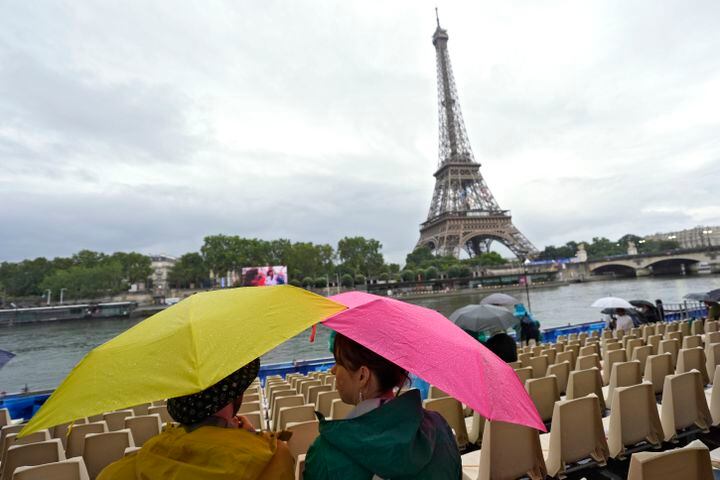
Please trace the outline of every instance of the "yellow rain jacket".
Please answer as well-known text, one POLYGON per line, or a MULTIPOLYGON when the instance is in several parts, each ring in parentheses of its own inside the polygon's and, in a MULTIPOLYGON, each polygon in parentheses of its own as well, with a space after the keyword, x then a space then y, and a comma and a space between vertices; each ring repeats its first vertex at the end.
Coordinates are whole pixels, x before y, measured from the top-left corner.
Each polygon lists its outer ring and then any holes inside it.
POLYGON ((286 445, 269 433, 255 434, 242 429, 234 429, 211 426, 205 426, 188 433, 183 427, 169 427, 161 434, 147 441, 142 449, 106 467, 96 480, 285 480, 294 480, 294 469, 293 460, 286 445))

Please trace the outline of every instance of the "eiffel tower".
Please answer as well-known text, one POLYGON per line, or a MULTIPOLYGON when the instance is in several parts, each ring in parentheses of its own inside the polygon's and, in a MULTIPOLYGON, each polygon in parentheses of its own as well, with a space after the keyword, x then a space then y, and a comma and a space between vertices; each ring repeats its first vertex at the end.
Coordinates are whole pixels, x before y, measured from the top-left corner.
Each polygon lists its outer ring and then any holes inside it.
POLYGON ((463 120, 447 47, 448 32, 440 27, 436 9, 437 28, 433 36, 433 44, 436 48, 439 120, 439 156, 438 169, 434 174, 436 181, 432 200, 427 219, 420 227, 420 238, 415 248, 427 245, 435 254, 459 256, 463 248, 471 257, 488 251, 492 242, 497 241, 508 247, 518 258, 525 259, 538 253, 537 249, 514 225, 509 211, 501 209, 480 173, 480 164, 475 161, 463 120))

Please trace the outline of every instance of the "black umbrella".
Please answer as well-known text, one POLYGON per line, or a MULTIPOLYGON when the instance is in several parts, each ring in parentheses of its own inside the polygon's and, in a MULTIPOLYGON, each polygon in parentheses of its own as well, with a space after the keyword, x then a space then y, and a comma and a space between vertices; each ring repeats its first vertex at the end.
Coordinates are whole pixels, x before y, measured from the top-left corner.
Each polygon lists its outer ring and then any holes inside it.
POLYGON ((720 289, 716 289, 708 292, 702 293, 691 293, 684 296, 685 298, 702 302, 707 302, 720 303, 720 289))
POLYGON ((633 306, 641 308, 644 307, 648 310, 644 312, 642 311, 638 312, 641 322, 644 323, 655 322, 660 321, 660 315, 656 305, 649 301, 643 300, 630 300, 630 302, 633 306))

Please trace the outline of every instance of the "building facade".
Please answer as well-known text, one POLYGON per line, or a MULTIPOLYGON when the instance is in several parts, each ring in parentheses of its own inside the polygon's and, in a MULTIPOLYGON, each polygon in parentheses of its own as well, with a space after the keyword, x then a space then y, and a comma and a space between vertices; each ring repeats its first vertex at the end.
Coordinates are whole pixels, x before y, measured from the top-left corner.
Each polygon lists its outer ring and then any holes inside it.
POLYGON ((687 249, 696 248, 705 248, 709 247, 720 246, 720 226, 696 226, 694 228, 671 232, 663 233, 658 233, 644 237, 647 240, 673 240, 678 242, 681 248, 687 249))

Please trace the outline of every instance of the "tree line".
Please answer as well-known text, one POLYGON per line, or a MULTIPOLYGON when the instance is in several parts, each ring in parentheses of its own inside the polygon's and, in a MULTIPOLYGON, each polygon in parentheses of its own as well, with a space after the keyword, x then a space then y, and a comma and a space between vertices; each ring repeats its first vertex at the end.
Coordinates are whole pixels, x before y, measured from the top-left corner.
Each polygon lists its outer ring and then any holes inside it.
POLYGON ((593 237, 591 242, 582 241, 582 242, 571 241, 562 246, 548 246, 541 252, 537 258, 539 260, 556 260, 566 258, 571 258, 575 256, 580 243, 584 243, 588 258, 592 260, 612 256, 627 254, 628 243, 631 241, 635 243, 639 254, 646 254, 659 253, 680 248, 680 244, 675 240, 645 240, 639 236, 631 234, 625 234, 616 241, 612 241, 605 237, 593 237))
POLYGON ((82 250, 70 257, 58 257, 51 260, 41 257, 14 263, 10 262, 0 262, 0 298, 4 299, 40 296, 50 289, 58 297, 62 289, 64 299, 82 299, 95 298, 113 295, 128 290, 130 284, 145 282, 152 272, 151 261, 148 256, 134 252, 117 252, 109 255, 104 253, 87 250, 82 250))

